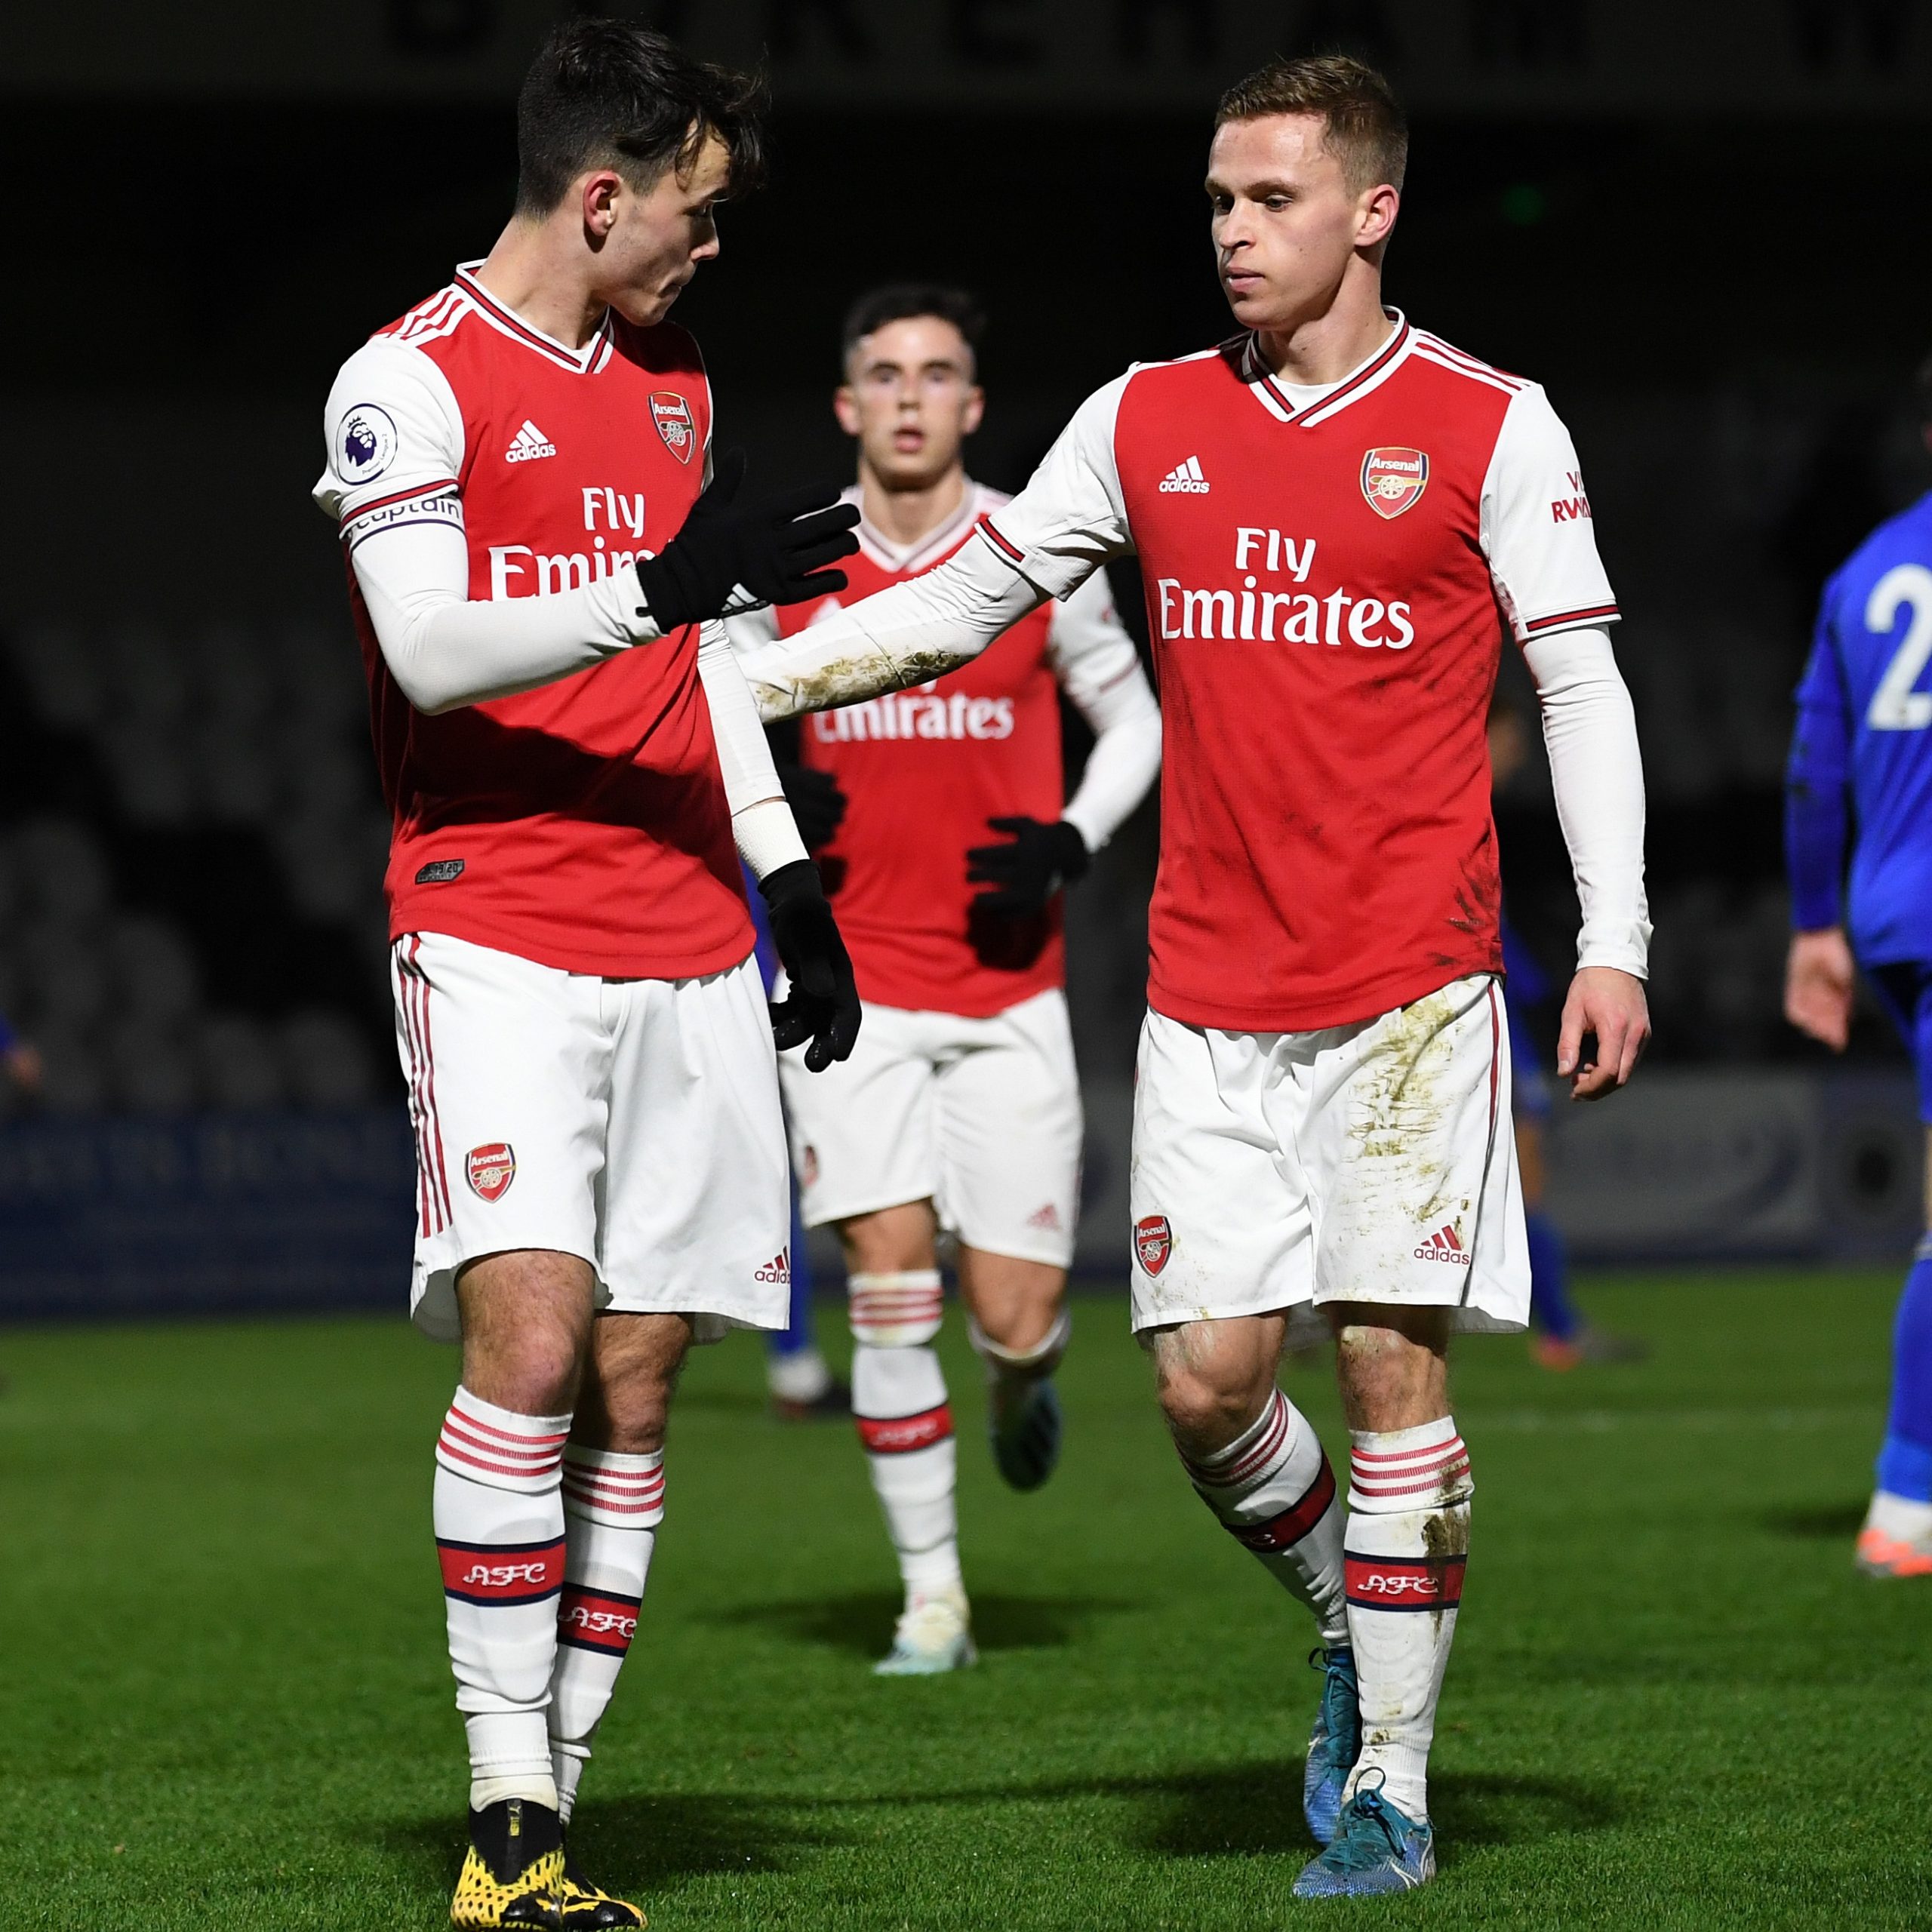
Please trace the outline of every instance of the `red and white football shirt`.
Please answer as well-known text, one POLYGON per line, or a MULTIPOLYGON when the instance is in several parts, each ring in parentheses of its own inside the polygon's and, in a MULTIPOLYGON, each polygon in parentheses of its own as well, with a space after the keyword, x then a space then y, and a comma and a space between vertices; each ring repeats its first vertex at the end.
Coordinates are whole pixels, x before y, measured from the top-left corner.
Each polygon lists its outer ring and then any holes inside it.
POLYGON ((1393 315, 1388 341, 1343 382, 1299 398, 1269 375, 1247 337, 1177 362, 1138 367, 1089 398, 1023 493, 982 525, 988 541, 1038 586, 1058 593, 1107 554, 1140 552, 1165 719, 1161 860, 1150 914, 1150 1005, 1184 1023, 1245 1032, 1299 1031, 1366 1020, 1469 974, 1500 971, 1500 886, 1484 726, 1506 625, 1518 640, 1616 618, 1572 442, 1538 386, 1500 372, 1393 315))
MULTIPOLYGON (((849 802, 835 840, 817 855, 864 1000, 891 1007, 984 1018, 1064 983, 1063 919, 1057 896, 1038 920, 976 917, 969 909, 979 888, 967 882, 968 850, 999 840, 987 822, 995 816, 1023 815, 1050 823, 1062 817, 1065 800, 1058 693, 1063 683, 1077 703, 1141 674, 1133 647, 1114 614, 1104 573, 1096 573, 1065 600, 1032 612, 960 669, 916 688, 800 718, 801 762, 835 776, 849 802)), ((761 612, 731 627, 743 647, 797 632, 846 605, 931 570, 955 552, 980 518, 1006 504, 1004 494, 970 483, 959 511, 910 549, 901 549, 867 523, 859 526, 860 554, 841 563, 850 586, 841 598, 761 612)))
MULTIPOLYGON (((386 881, 392 934, 438 931, 565 970, 617 977, 685 978, 719 971, 745 958, 753 942, 709 713, 700 681, 696 626, 535 690, 430 716, 414 708, 389 673, 352 568, 351 595, 371 688, 373 735, 394 827, 386 881)), ((695 343, 674 325, 638 330, 614 314, 580 350, 533 329, 475 280, 471 264, 448 287, 373 338, 343 365, 329 402, 330 466, 315 494, 338 521, 347 554, 409 525, 437 521, 466 534, 471 600, 541 596, 605 578, 674 536, 702 487, 710 426, 709 389, 695 343)))

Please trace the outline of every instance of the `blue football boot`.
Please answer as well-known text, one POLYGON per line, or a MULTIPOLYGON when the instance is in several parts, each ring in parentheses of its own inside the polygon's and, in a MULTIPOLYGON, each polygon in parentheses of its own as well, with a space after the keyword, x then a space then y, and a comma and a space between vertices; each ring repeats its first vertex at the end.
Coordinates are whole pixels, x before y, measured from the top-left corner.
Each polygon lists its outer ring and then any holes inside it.
POLYGON ((1435 1876, 1434 1834, 1429 1824, 1411 1820, 1375 1788, 1360 1786, 1340 1813, 1337 1835, 1327 1847, 1303 1869, 1293 1887, 1294 1897, 1303 1898, 1370 1896, 1402 1893, 1424 1885, 1435 1876))
POLYGON ((994 1375, 989 1383, 988 1427, 993 1458, 1001 1476, 1013 1489, 1026 1493, 1039 1487, 1054 1472, 1060 1457, 1063 1428, 1062 1411, 1051 1379, 1020 1380, 994 1375))
POLYGON ((1346 1646, 1312 1652, 1309 1662, 1324 1675, 1322 1693, 1308 1749, 1303 1785, 1304 1817, 1317 1844, 1328 1846, 1336 1836, 1343 1789, 1361 1747, 1358 1684, 1352 1651, 1346 1646))

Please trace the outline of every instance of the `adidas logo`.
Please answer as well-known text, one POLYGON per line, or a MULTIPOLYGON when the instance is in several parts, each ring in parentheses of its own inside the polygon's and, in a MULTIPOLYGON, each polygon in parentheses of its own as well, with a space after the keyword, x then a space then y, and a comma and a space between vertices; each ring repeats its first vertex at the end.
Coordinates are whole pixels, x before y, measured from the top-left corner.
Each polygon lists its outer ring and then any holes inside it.
POLYGON ((1414 1258, 1466 1267, 1472 1264, 1472 1257, 1463 1247, 1452 1224, 1446 1224, 1414 1251, 1414 1258))
POLYGON ((1198 457, 1192 456, 1177 466, 1159 483, 1159 494, 1208 494, 1211 486, 1203 474, 1198 457))
POLYGON ((1027 1218, 1026 1226, 1048 1230, 1058 1230, 1062 1224, 1055 1204, 1049 1203, 1037 1210, 1027 1218))
POLYGON ((526 418, 506 454, 506 460, 514 463, 552 457, 558 454, 555 446, 531 421, 526 418))
POLYGON ((754 1278, 755 1281, 789 1286, 791 1277, 789 1260, 789 1249, 780 1251, 774 1259, 755 1271, 754 1278))

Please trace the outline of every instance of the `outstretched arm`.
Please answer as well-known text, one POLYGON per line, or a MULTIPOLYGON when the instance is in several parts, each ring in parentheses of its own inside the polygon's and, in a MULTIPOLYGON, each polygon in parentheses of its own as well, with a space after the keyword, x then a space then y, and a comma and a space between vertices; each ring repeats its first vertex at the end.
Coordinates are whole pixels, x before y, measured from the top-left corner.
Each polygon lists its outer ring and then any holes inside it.
POLYGON ((852 703, 933 679, 969 661, 1048 595, 1001 559, 984 534, 975 534, 955 556, 930 573, 888 589, 838 614, 743 657, 742 666, 762 718, 767 722, 852 703))

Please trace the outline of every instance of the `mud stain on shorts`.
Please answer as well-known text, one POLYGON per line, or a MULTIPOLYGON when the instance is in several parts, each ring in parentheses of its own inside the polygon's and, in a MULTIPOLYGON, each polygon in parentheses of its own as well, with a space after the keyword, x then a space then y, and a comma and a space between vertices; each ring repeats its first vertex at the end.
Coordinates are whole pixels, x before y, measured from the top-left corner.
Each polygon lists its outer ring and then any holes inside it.
POLYGON ((1430 1229, 1435 1223, 1468 1211, 1468 1201, 1451 1198, 1444 1189, 1444 1156, 1449 1115, 1466 1097, 1449 1078, 1456 1061, 1457 1023, 1468 1007, 1446 989, 1426 996, 1379 1022, 1378 1036, 1351 1084, 1346 1130, 1350 1155, 1343 1204, 1362 1238, 1372 1242, 1395 1224, 1430 1229))

